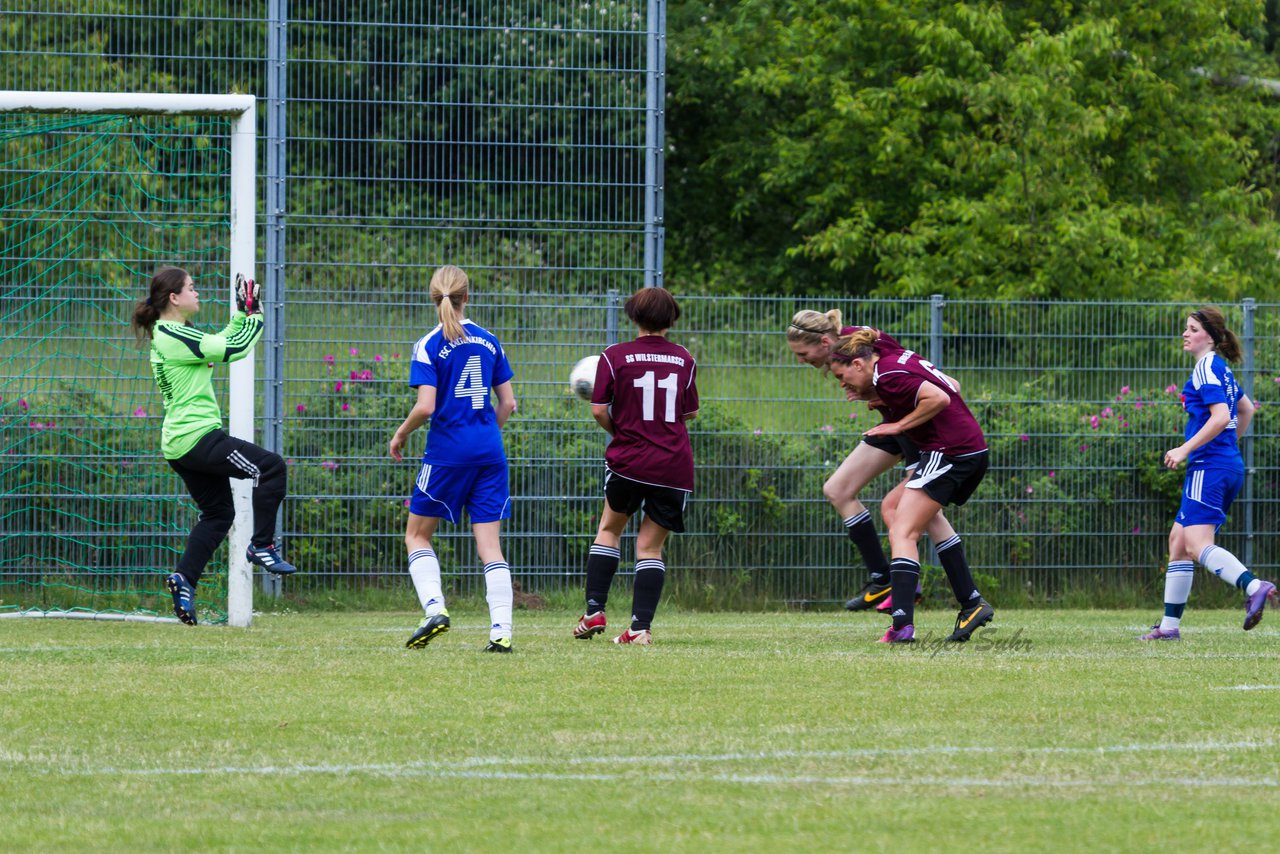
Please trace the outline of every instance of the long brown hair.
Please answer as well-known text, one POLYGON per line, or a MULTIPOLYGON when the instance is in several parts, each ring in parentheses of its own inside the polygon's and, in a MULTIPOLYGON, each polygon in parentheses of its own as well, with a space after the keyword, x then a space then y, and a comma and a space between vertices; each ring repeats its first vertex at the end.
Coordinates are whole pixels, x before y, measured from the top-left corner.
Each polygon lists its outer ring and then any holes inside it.
POLYGON ((431 278, 429 294, 436 305, 445 340, 452 342, 464 337, 465 333, 462 323, 464 304, 469 294, 469 280, 465 272, 457 266, 446 265, 439 268, 431 278))
POLYGON ((1196 319, 1214 342, 1216 351, 1229 362, 1235 363, 1239 361, 1241 357, 1240 343, 1234 332, 1227 327, 1225 317, 1219 309, 1213 306, 1205 306, 1195 311, 1191 312, 1190 316, 1196 319))
POLYGON ((183 288, 189 275, 186 270, 173 266, 163 266, 155 273, 150 281, 148 297, 136 303, 132 318, 132 325, 135 335, 139 341, 152 339, 154 326, 165 307, 169 305, 171 295, 178 294, 183 288))

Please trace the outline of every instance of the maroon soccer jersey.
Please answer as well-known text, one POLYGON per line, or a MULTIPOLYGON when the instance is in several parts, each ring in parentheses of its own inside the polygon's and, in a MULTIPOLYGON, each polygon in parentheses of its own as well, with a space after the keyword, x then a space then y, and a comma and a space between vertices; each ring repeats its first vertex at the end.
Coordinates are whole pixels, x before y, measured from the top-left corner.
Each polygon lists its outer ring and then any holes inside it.
POLYGON ((598 363, 592 404, 609 404, 615 431, 606 451, 605 462, 610 471, 634 481, 689 491, 693 489, 693 457, 684 417, 696 412, 699 406, 694 359, 686 349, 659 336, 641 336, 634 340, 609 346, 598 363))
POLYGON ((929 420, 904 432, 916 444, 920 451, 938 451, 948 456, 960 456, 987 450, 985 438, 976 420, 958 393, 934 366, 909 350, 881 356, 874 367, 873 384, 886 409, 885 422, 902 420, 916 408, 918 391, 926 380, 946 392, 950 398, 948 405, 929 420))

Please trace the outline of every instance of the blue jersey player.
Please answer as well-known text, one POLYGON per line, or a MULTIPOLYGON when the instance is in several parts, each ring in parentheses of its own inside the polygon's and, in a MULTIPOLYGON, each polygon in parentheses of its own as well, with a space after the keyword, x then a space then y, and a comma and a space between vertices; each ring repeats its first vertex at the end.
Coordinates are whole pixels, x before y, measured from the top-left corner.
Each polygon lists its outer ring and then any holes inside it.
POLYGON ((1169 536, 1170 553, 1166 576, 1164 617, 1142 640, 1180 640, 1180 622, 1192 584, 1195 561, 1246 593, 1244 630, 1252 629, 1261 620, 1267 601, 1276 602, 1276 585, 1257 578, 1231 553, 1213 541, 1244 481, 1245 473, 1236 438, 1246 430, 1256 408, 1240 388, 1228 363, 1240 359, 1239 342, 1218 309, 1207 306, 1189 315, 1182 335, 1183 349, 1195 358, 1195 366, 1183 389, 1182 402, 1188 417, 1182 444, 1166 452, 1163 463, 1172 470, 1187 463, 1181 505, 1169 536))
POLYGON ((430 420, 425 453, 410 498, 406 538, 410 574, 426 616, 406 644, 410 648, 422 647, 449 629, 450 623, 442 589, 440 564, 430 541, 441 519, 460 523, 464 509, 470 520, 484 574, 490 618, 489 652, 511 652, 513 591, 509 566, 500 547, 500 525, 511 515, 508 468, 500 430, 517 407, 511 382, 514 373, 496 336, 464 317, 470 284, 463 270, 452 265, 439 268, 430 281, 430 297, 437 306, 439 325, 414 345, 409 384, 416 389, 417 401, 390 441, 389 455, 399 462, 409 435, 430 420))

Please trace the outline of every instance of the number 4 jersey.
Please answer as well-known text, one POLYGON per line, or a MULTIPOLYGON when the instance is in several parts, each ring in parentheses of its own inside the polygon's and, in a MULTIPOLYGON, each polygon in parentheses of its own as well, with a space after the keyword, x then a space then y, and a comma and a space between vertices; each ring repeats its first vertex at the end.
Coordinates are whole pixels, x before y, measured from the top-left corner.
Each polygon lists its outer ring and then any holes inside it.
POLYGON ((446 341, 441 326, 416 342, 411 363, 409 385, 415 387, 427 385, 436 387, 436 406, 430 421, 424 460, 427 464, 448 466, 479 465, 504 462, 505 458, 501 433, 491 400, 491 389, 512 379, 513 373, 499 341, 493 334, 468 320, 463 320, 465 337, 452 342, 446 341))
POLYGON ((694 359, 686 349, 659 336, 648 335, 606 348, 598 364, 592 404, 609 404, 615 431, 606 451, 605 462, 609 471, 634 481, 688 491, 693 490, 693 457, 684 419, 697 412, 699 404, 694 359))

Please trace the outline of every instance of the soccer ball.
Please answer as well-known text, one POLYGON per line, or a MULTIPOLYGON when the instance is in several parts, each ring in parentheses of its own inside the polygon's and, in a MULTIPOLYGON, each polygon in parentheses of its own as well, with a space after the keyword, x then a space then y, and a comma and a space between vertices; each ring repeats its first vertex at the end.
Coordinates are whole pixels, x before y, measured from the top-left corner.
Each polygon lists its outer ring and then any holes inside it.
POLYGON ((578 397, 589 402, 592 396, 597 367, 600 356, 594 355, 583 358, 577 362, 571 371, 569 379, 569 383, 572 390, 578 397))

